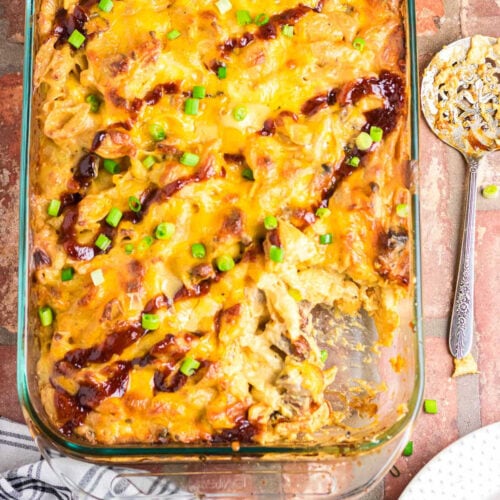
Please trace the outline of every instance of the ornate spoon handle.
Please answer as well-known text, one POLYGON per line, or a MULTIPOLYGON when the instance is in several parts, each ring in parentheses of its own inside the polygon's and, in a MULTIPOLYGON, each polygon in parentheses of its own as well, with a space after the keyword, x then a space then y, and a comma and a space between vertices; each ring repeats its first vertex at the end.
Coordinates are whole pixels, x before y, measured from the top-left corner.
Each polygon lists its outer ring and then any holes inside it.
POLYGON ((479 159, 469 157, 467 160, 468 164, 466 206, 464 220, 459 263, 449 335, 449 347, 452 354, 455 358, 462 358, 470 352, 473 337, 474 317, 474 259, 475 225, 477 182, 477 175, 479 164, 479 159))

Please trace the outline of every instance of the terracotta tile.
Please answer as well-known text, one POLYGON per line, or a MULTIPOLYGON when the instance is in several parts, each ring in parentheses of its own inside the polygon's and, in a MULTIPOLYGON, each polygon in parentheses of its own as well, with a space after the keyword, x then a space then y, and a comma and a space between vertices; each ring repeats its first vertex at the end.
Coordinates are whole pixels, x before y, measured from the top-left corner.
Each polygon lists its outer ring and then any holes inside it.
POLYGON ((417 12, 417 31, 419 35, 426 35, 436 33, 439 29, 442 17, 444 16, 445 12, 443 0, 417 0, 416 4, 417 12))
POLYGON ((16 346, 0 346, 0 379, 2 382, 2 389, 0 392, 0 416, 6 417, 19 422, 24 422, 20 405, 18 401, 16 383, 16 346))
POLYGON ((2 131, 0 135, 0 239, 3 243, 0 255, 0 295, 2 299, 2 306, 0 310, 0 326, 14 332, 16 328, 17 300, 17 273, 18 211, 18 182, 20 131, 21 115, 21 76, 17 74, 8 74, 0 78, 0 101, 2 105, 0 113, 0 127, 2 131))
POLYGON ((480 15, 482 16, 467 15, 462 16, 463 24, 462 28, 463 32, 463 36, 471 36, 477 34, 481 34, 487 36, 500 37, 500 15, 492 16, 480 15))
POLYGON ((486 425, 500 420, 500 364, 499 360, 500 344, 500 337, 498 329, 498 314, 493 313, 499 310, 500 284, 500 218, 497 211, 484 211, 477 214, 476 274, 475 291, 475 316, 479 355, 480 385, 481 413, 482 424, 486 425))
POLYGON ((396 500, 406 485, 423 466, 440 451, 459 437, 457 422, 457 399, 456 380, 451 378, 453 366, 452 359, 448 352, 447 341, 441 338, 426 338, 425 343, 426 365, 426 377, 425 398, 437 400, 438 408, 438 414, 434 415, 421 413, 418 418, 411 439, 414 443, 414 454, 410 457, 401 457, 396 465, 401 474, 397 479, 390 474, 385 477, 385 500, 396 500))
POLYGON ((500 16, 500 3, 496 0, 463 0, 463 10, 468 14, 473 15, 474 13, 485 17, 492 16, 500 16))
POLYGON ((13 2, 5 0, 0 0, 0 5, 1 19, 7 21, 7 39, 10 41, 21 42, 24 38, 24 2, 13 2))

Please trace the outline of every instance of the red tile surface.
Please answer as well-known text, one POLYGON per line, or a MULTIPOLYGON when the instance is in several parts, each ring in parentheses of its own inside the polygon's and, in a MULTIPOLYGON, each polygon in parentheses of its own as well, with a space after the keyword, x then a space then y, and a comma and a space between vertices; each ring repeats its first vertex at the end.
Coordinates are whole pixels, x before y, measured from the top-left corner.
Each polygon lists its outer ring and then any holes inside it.
POLYGON ((24 2, 20 2, 5 0, 0 0, 0 11, 2 20, 7 20, 7 40, 19 42, 24 39, 24 2))
POLYGON ((419 35, 426 35, 435 33, 439 30, 441 19, 445 13, 444 4, 443 0, 417 0, 416 4, 417 6, 417 31, 419 35))
POLYGON ((476 306, 476 329, 478 341, 480 379, 481 421, 483 426, 500 420, 500 332, 498 326, 498 315, 500 308, 500 219, 498 212, 486 211, 477 215, 476 278, 475 296, 476 306))
POLYGON ((0 416, 9 418, 19 422, 24 422, 20 406, 17 395, 16 382, 16 346, 0 346, 0 379, 2 383, 2 388, 0 392, 0 416))

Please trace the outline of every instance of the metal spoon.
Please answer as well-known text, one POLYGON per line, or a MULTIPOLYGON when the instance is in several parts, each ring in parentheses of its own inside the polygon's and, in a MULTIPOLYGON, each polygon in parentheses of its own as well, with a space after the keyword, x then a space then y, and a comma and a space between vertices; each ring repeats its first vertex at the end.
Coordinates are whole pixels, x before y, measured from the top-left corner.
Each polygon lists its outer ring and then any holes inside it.
POLYGON ((488 37, 478 36, 461 39, 445 47, 435 55, 424 73, 421 91, 423 113, 429 126, 440 139, 462 153, 468 163, 466 206, 465 210, 459 263, 449 335, 449 348, 455 358, 461 359, 469 353, 472 345, 474 316, 474 251, 477 178, 480 159, 486 153, 500 149, 500 40, 488 37))

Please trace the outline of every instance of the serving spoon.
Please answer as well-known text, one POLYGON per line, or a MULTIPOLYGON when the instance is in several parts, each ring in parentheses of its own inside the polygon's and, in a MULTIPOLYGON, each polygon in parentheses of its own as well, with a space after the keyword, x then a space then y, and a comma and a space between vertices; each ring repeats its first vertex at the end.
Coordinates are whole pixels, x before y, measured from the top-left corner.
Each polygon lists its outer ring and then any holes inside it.
POLYGON ((444 142, 461 152, 467 163, 467 186, 464 217, 459 262, 449 334, 449 348, 452 355, 458 359, 465 357, 470 351, 472 345, 474 316, 474 256, 477 179, 480 160, 486 153, 500 149, 500 40, 490 37, 476 36, 459 40, 445 47, 436 54, 424 72, 421 90, 422 110, 428 124, 432 131, 444 142))

